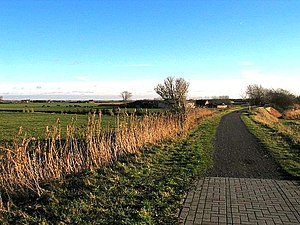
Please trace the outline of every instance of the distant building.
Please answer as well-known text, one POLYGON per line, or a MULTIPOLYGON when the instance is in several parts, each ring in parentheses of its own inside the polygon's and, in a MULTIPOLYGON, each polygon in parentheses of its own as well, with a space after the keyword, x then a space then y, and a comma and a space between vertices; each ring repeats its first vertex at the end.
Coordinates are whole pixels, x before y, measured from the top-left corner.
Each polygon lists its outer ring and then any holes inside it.
POLYGON ((28 99, 23 99, 25 100, 21 100, 21 103, 28 103, 32 100, 28 99))
POLYGON ((223 103, 224 104, 218 105, 217 104, 217 109, 221 110, 229 108, 228 107, 228 105, 227 105, 223 103))
POLYGON ((207 107, 209 104, 209 100, 199 99, 201 100, 196 100, 195 102, 195 106, 198 107, 207 107))
POLYGON ((217 108, 217 106, 221 105, 221 106, 225 105, 229 106, 227 105, 232 105, 232 101, 229 99, 199 99, 201 100, 196 100, 195 102, 195 106, 198 107, 202 107, 217 108))

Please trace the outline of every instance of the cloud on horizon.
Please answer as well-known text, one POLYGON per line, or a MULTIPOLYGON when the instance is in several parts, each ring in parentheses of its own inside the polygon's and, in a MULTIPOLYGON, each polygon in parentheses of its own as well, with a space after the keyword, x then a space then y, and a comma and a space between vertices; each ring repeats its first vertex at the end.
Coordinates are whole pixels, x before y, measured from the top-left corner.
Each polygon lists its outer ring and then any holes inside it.
POLYGON ((243 61, 243 63, 242 61, 240 65, 246 67, 250 67, 255 66, 255 63, 251 61, 243 61))
MULTIPOLYGON (((123 91, 129 91, 133 93, 133 99, 151 99, 159 97, 154 91, 154 87, 158 84, 163 82, 163 80, 131 80, 89 81, 82 82, 79 78, 77 81, 70 82, 34 83, 0 83, 0 95, 5 97, 6 96, 36 96, 31 99, 41 99, 58 96, 61 98, 69 99, 73 96, 82 99, 89 99, 93 98, 100 99, 102 98, 121 99, 120 94, 123 91)), ((282 76, 269 76, 263 75, 259 70, 242 70, 240 78, 232 79, 216 79, 212 80, 204 79, 194 79, 188 80, 190 83, 189 93, 188 98, 201 98, 211 96, 229 95, 232 98, 240 98, 246 90, 247 85, 254 84, 259 84, 267 88, 282 88, 288 90, 297 95, 300 95, 298 84, 300 83, 300 77, 285 77, 283 82, 282 76)))

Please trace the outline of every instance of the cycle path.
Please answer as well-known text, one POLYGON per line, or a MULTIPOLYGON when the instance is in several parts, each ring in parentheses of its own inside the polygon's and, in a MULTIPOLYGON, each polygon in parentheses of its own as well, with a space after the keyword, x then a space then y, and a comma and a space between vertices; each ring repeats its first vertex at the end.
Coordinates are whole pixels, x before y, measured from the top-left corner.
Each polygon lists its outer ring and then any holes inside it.
POLYGON ((215 140, 214 163, 213 167, 208 170, 203 177, 195 181, 186 198, 182 209, 179 216, 179 223, 184 225, 193 224, 205 225, 222 224, 288 224, 292 225, 300 224, 300 188, 299 181, 291 180, 289 176, 282 171, 278 165, 254 136, 250 133, 245 125, 240 118, 242 111, 238 111, 229 114, 223 117, 217 130, 215 140))

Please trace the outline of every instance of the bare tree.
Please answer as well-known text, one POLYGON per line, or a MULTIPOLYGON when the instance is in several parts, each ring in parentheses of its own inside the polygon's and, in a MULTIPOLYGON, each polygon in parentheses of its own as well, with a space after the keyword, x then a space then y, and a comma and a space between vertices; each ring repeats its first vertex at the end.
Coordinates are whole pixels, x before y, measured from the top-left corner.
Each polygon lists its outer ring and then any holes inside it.
POLYGON ((187 99, 186 101, 189 85, 189 83, 182 78, 167 77, 164 81, 164 83, 162 84, 158 84, 154 89, 158 95, 160 95, 162 99, 166 101, 169 107, 173 110, 184 113, 186 111, 187 103, 187 99))
POLYGON ((267 92, 268 90, 264 88, 260 85, 255 84, 253 85, 248 85, 246 90, 246 94, 248 97, 251 105, 255 105, 262 106, 266 104, 267 99, 267 92))
POLYGON ((122 93, 121 91, 121 96, 123 100, 123 101, 127 101, 132 97, 132 93, 127 91, 123 91, 122 93))
POLYGON ((260 85, 249 85, 247 88, 246 93, 250 101, 250 104, 259 106, 270 105, 278 109, 282 110, 287 109, 291 107, 297 102, 296 97, 295 95, 288 91, 280 88, 278 89, 270 89, 264 88, 260 85))
POLYGON ((276 108, 282 110, 288 109, 289 108, 293 106, 296 102, 296 96, 287 90, 285 90, 280 88, 275 90, 275 89, 268 90, 267 95, 268 103, 272 105, 276 108))

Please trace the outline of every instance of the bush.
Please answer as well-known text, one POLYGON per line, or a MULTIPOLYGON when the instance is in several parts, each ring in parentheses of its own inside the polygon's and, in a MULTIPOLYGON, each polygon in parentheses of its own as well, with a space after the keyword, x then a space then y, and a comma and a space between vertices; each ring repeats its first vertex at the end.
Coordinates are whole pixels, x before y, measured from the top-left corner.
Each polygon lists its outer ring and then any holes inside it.
POLYGON ((101 111, 103 115, 115 116, 113 115, 115 115, 113 111, 113 109, 104 109, 101 111))
POLYGON ((271 89, 273 90, 269 90, 267 94, 268 99, 271 105, 278 109, 283 110, 291 108, 296 102, 296 98, 293 94, 286 90, 282 89, 275 89, 277 90, 271 89))
POLYGON ((290 108, 294 106, 293 105, 297 103, 299 97, 297 97, 290 92, 286 90, 280 88, 278 89, 267 89, 255 84, 256 85, 249 85, 247 88, 246 93, 249 99, 251 105, 263 106, 268 105, 272 106, 277 109, 282 110, 282 111, 290 108))

